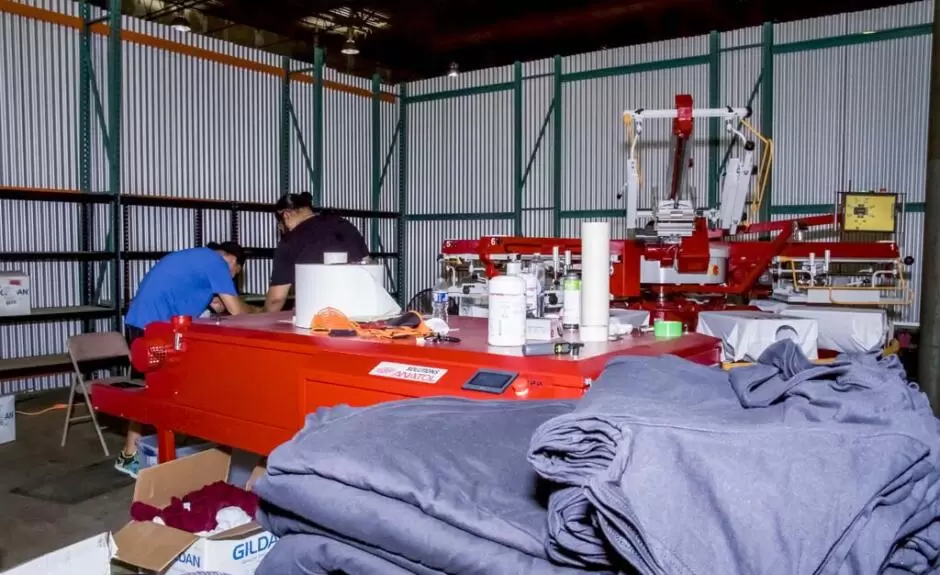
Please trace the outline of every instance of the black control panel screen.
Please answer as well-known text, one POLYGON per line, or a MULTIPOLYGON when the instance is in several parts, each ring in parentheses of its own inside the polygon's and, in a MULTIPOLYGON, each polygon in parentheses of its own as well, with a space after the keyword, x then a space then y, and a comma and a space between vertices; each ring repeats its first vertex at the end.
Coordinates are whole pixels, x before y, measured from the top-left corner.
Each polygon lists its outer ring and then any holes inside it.
POLYGON ((512 383, 517 378, 518 374, 514 372, 510 372, 491 370, 478 370, 462 387, 462 389, 478 391, 496 394, 502 394, 512 383))

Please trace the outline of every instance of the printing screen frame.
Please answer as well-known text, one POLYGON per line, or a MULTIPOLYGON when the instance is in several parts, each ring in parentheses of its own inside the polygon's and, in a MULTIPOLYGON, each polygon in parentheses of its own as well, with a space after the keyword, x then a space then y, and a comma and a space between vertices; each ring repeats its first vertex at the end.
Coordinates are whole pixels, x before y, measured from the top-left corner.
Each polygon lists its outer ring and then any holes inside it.
POLYGON ((461 389, 481 392, 496 395, 502 395, 512 384, 518 377, 520 373, 509 371, 483 368, 477 370, 463 385, 461 389), (488 376, 491 377, 495 376, 502 379, 498 386, 490 385, 485 385, 478 382, 488 376))

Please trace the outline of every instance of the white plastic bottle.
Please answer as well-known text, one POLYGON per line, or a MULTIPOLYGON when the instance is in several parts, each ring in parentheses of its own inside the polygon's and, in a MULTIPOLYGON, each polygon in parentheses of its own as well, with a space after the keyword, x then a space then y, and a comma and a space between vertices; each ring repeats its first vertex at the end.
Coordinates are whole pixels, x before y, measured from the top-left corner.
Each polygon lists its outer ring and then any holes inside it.
POLYGON ((448 307, 449 303, 448 286, 444 278, 439 277, 432 292, 432 318, 442 319, 445 323, 448 321, 448 307))
POLYGON ((525 344, 526 338, 526 283, 523 278, 511 275, 502 275, 491 279, 488 284, 489 307, 488 322, 488 343, 492 346, 521 346, 525 344))

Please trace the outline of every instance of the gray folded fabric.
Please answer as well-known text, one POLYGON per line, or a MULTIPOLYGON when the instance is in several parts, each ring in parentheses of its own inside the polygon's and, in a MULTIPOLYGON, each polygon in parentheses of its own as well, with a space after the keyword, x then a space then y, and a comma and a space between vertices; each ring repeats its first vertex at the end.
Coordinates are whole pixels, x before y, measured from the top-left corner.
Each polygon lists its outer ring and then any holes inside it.
MULTIPOLYGON (((408 572, 499 575, 579 573, 583 571, 553 564, 547 560, 547 483, 539 479, 526 461, 526 445, 537 426, 555 416, 570 412, 575 403, 567 401, 474 401, 452 398, 432 398, 382 404, 370 408, 322 410, 308 418, 305 428, 290 441, 276 449, 268 459, 268 472, 253 487, 265 502, 258 521, 277 536, 329 534, 340 542, 356 544, 408 572)), ((311 548, 311 565, 327 562, 316 555, 323 546, 311 548)), ((259 567, 258 575, 280 575, 264 563, 259 567)))
POLYGON ((780 426, 687 426, 680 421, 647 423, 632 422, 625 428, 629 435, 610 468, 589 481, 588 495, 606 540, 642 574, 762 574, 839 573, 849 556, 863 568, 852 573, 876 573, 896 542, 894 535, 921 504, 917 497, 910 497, 931 471, 928 446, 901 433, 842 433, 828 429, 797 429, 780 426), (861 546, 860 535, 871 530, 861 546))
POLYGON ((304 535, 288 535, 280 539, 263 560, 255 572, 282 575, 332 575, 340 573, 351 575, 367 574, 386 575, 408 575, 425 572, 420 571, 420 565, 416 565, 414 570, 407 570, 370 552, 325 534, 308 534, 304 535))
POLYGON ((557 417, 541 425, 532 436, 529 453, 530 462, 541 476, 560 484, 577 485, 608 467, 616 452, 622 435, 621 421, 629 417, 655 417, 672 415, 679 406, 684 412, 720 414, 740 405, 729 384, 726 372, 694 363, 674 356, 625 356, 613 359, 571 413, 557 417))
POLYGON ((756 366, 724 372, 671 357, 614 359, 574 411, 542 424, 533 436, 529 456, 540 475, 573 487, 551 496, 548 552, 552 559, 572 565, 605 565, 602 550, 607 546, 643 573, 713 574, 780 573, 926 573, 938 567, 940 432, 924 395, 905 378, 897 361, 870 356, 843 357, 830 366, 818 366, 807 360, 791 341, 769 347, 756 366))

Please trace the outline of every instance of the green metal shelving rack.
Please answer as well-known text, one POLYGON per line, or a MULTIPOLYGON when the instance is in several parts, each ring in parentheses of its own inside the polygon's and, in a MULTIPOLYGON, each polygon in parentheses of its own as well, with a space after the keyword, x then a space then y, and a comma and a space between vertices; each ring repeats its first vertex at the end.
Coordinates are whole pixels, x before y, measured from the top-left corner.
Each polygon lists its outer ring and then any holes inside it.
MULTIPOLYGON (((166 253, 153 251, 132 251, 130 243, 130 207, 146 206, 194 210, 195 244, 203 245, 205 213, 209 211, 224 211, 230 214, 230 239, 240 240, 240 213, 274 213, 273 198, 271 203, 254 203, 172 198, 123 194, 121 177, 121 143, 122 61, 120 0, 109 0, 107 15, 92 19, 92 8, 87 0, 80 0, 79 12, 83 23, 80 31, 79 62, 79 154, 78 177, 80 193, 0 188, 0 199, 42 202, 66 202, 80 205, 80 252, 0 252, 0 262, 60 261, 81 263, 81 306, 56 308, 37 308, 27 315, 0 317, 0 325, 82 320, 84 332, 94 331, 98 320, 109 319, 112 330, 121 330, 123 314, 130 299, 130 261, 157 261, 166 253), (92 190, 91 170, 93 153, 92 126, 95 120, 101 128, 108 165, 107 191, 92 190), (107 24, 107 84, 103 95, 95 73, 92 54, 92 26, 107 24), (108 205, 108 227, 104 250, 94 251, 94 207, 108 205), (107 302, 102 297, 106 280, 111 288, 107 302), (106 114, 103 97, 107 100, 106 114)), ((378 77, 373 78, 372 167, 371 210, 351 210, 322 207, 323 165, 323 51, 316 49, 312 68, 290 71, 290 60, 285 58, 281 114, 279 191, 283 193, 290 191, 290 131, 295 129, 304 154, 314 192, 315 205, 343 217, 367 219, 372 222, 370 249, 372 257, 386 262, 399 257, 399 252, 384 252, 379 231, 379 221, 394 219, 402 236, 400 212, 381 210, 381 191, 393 149, 402 130, 400 125, 382 164, 380 107, 381 83, 378 77), (291 103, 290 92, 291 76, 302 72, 313 72, 315 91, 312 149, 308 150, 291 103)), ((0 359, 0 381, 68 372, 72 367, 66 354, 50 354, 42 356, 0 359)), ((245 247, 249 258, 273 258, 273 248, 245 247)), ((400 265, 396 284, 401 285, 400 265)), ((404 296, 396 289, 399 300, 404 296)))

